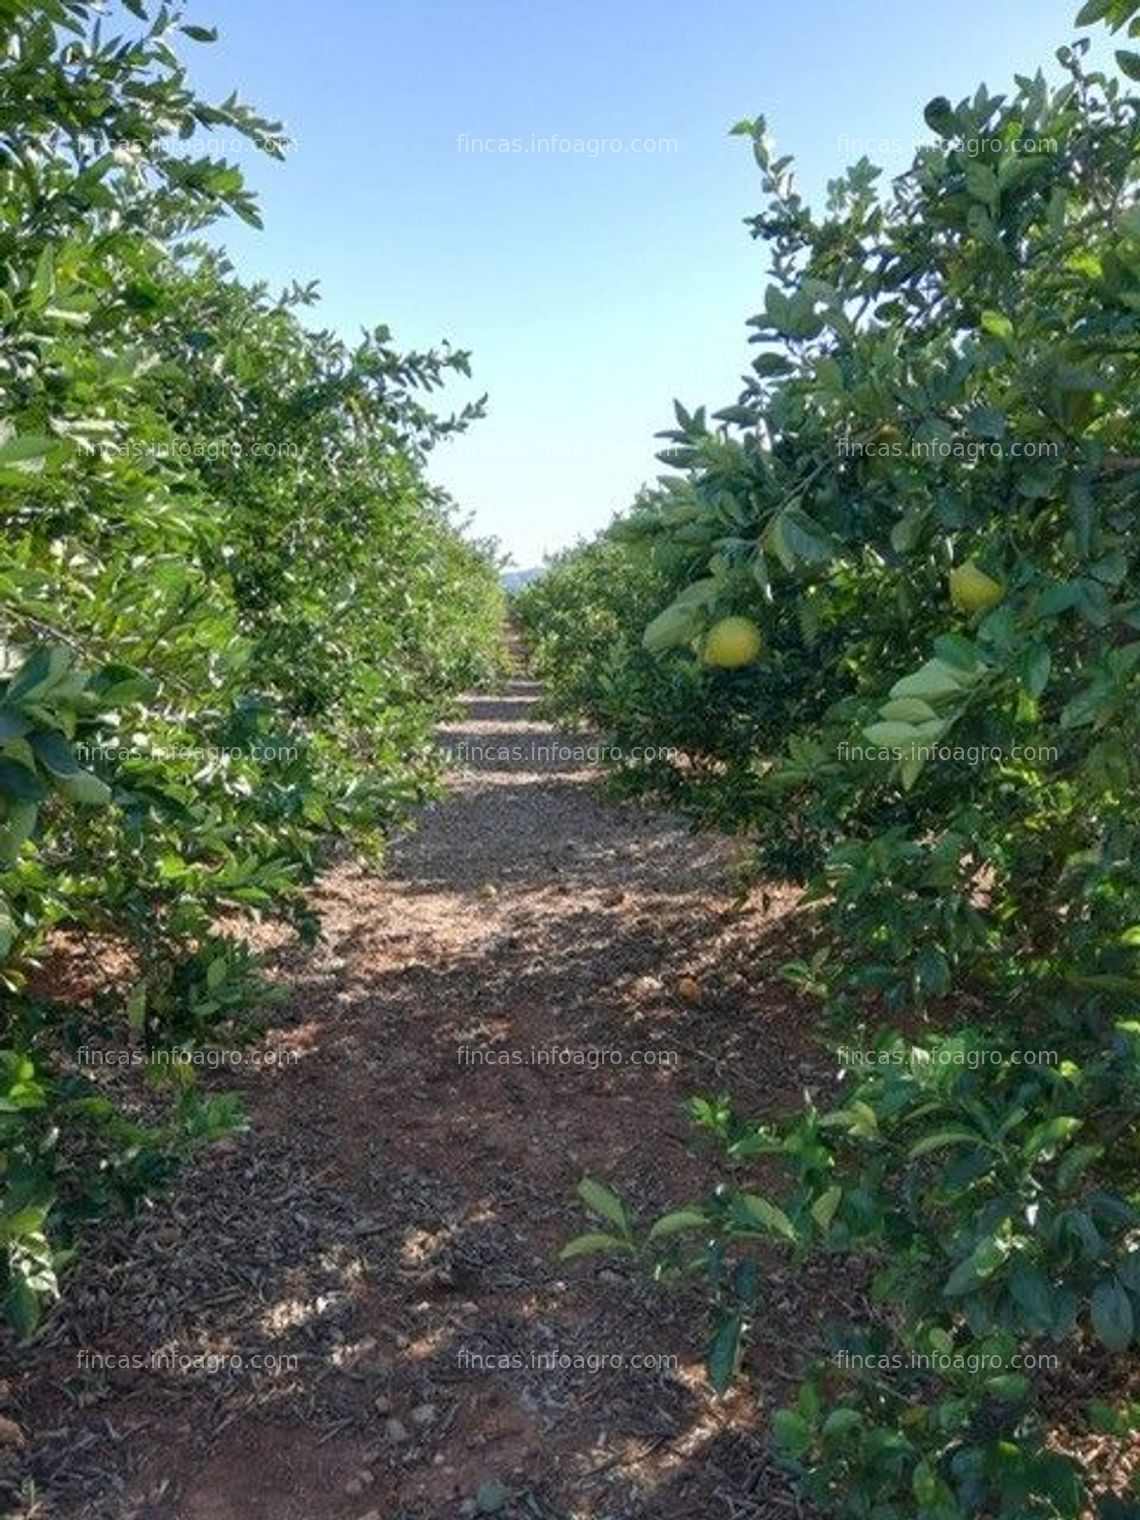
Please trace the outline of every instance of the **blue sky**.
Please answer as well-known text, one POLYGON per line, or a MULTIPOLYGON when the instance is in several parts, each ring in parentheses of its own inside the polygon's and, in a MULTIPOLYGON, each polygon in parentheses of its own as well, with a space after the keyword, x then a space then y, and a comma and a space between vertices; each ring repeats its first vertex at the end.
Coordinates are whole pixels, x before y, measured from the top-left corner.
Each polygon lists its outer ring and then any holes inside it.
POLYGON ((285 126, 293 142, 284 164, 238 156, 263 203, 264 232, 231 226, 224 238, 242 272, 282 286, 294 278, 321 282, 320 322, 348 334, 385 321, 403 346, 428 346, 444 338, 473 351, 474 386, 453 388, 454 403, 487 390, 490 416, 437 453, 431 473, 523 566, 601 526, 658 472, 653 434, 672 422, 672 398, 716 408, 733 401, 750 358, 744 322, 762 304, 767 257, 741 223, 761 205, 759 178, 747 144, 726 134, 739 117, 765 114, 781 151, 796 155, 801 188, 817 203, 827 180, 859 156, 863 139, 889 146, 869 155, 892 171, 908 162, 927 99, 1006 87, 1014 71, 1031 72, 1073 35, 1074 0, 957 0, 953 6, 920 6, 913 0, 703 0, 399 0, 194 0, 189 19, 220 28, 217 45, 188 48, 194 80, 208 93, 238 93, 285 126), (461 139, 607 139, 605 151, 465 152, 461 139), (661 145, 634 152, 635 138, 661 145))

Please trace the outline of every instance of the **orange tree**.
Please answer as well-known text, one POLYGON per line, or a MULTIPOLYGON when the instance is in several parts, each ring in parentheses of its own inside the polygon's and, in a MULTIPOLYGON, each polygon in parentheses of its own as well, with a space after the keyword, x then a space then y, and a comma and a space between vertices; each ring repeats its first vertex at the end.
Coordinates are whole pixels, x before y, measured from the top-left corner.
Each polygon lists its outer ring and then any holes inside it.
POLYGON ((235 913, 275 916, 315 931, 303 892, 335 835, 376 855, 389 829, 435 782, 431 727, 457 691, 495 669, 502 607, 492 554, 462 537, 451 505, 424 480, 423 459, 434 443, 478 414, 436 417, 429 394, 468 363, 462 351, 402 354, 382 327, 352 346, 303 324, 297 311, 315 299, 306 287, 276 297, 244 283, 198 235, 226 212, 257 220, 239 171, 200 145, 212 128, 279 152, 277 128, 233 100, 213 106, 190 88, 175 47, 211 37, 172 8, 131 0, 120 14, 85 0, 0 5, 0 1114, 0 1299, 17 1331, 32 1331, 84 1220, 143 1196, 165 1179, 183 1148, 240 1122, 234 1104, 197 1091, 184 1064, 169 1066, 166 1117, 145 1126, 114 1104, 80 1060, 84 1045, 135 1055, 245 1039, 268 993, 254 957, 232 927, 235 913), (64 935, 106 970, 81 1000, 50 995, 56 984, 34 974, 64 935))
MULTIPOLYGON (((1135 1135, 1140 1109, 1140 828, 1140 593, 1135 530, 1140 491, 1140 209, 1137 205, 1140 55, 1120 47, 1115 72, 1090 71, 1087 40, 1059 52, 1065 83, 1019 76, 1011 93, 929 103, 930 142, 886 191, 865 160, 833 183, 821 218, 796 194, 788 160, 772 158, 762 120, 740 123, 763 174, 768 203, 751 227, 773 249, 773 280, 751 325, 760 350, 744 395, 712 418, 680 409, 663 458, 680 475, 609 533, 610 543, 656 563, 673 594, 645 629, 642 644, 716 715, 672 790, 703 817, 750 833, 758 870, 803 881, 831 930, 813 961, 786 969, 821 1001, 822 1030, 860 1055, 844 1074, 842 1106, 755 1125, 720 1097, 694 1100, 693 1118, 724 1147, 728 1173, 712 1194, 642 1229, 618 1196, 591 1179, 582 1196, 602 1224, 567 1253, 608 1247, 645 1253, 660 1273, 706 1273, 716 1305, 709 1374, 725 1387, 765 1298, 755 1243, 781 1241, 791 1253, 860 1253, 873 1269, 874 1322, 836 1329, 843 1362, 814 1370, 774 1435, 814 1499, 837 1515, 938 1519, 1080 1513, 1088 1495, 1079 1463, 1050 1444, 1049 1384, 1032 1358, 1126 1358, 1140 1328, 1140 1188, 1135 1135), (760 653, 739 671, 700 665, 710 628, 727 614, 747 618, 760 631, 760 653), (788 1186, 777 1202, 748 1183, 756 1155, 777 1159, 788 1186), (746 762, 731 737, 744 729, 753 740, 746 762)), ((605 701, 578 680, 573 707, 596 721, 666 689, 634 654, 607 665, 605 701)), ((1140 33, 1136 0, 1091 0, 1078 20, 1140 33)), ((1122 1435, 1133 1413, 1106 1400, 1072 1418, 1122 1435)), ((618 547, 616 571, 598 588, 629 644, 618 547)), ((560 669, 537 621, 536 655, 559 700, 560 669)), ((1136 1514, 1118 1494, 1102 1498, 1104 1515, 1136 1514)), ((563 566, 533 596, 556 601, 563 566)), ((676 733, 678 713, 663 711, 656 732, 676 733)))

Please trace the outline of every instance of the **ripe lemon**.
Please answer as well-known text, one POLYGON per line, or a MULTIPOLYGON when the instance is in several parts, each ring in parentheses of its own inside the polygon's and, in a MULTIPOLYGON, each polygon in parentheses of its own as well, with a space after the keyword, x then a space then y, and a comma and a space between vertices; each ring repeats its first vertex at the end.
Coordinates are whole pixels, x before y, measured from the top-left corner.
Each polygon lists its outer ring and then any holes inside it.
POLYGON ((954 606, 960 610, 971 613, 988 611, 1002 602, 1005 596, 1005 588, 982 570, 972 561, 968 561, 950 571, 949 582, 950 597, 954 606))
POLYGON ((756 624, 746 617, 730 616, 717 621, 708 632, 702 648, 702 658, 706 664, 728 669, 738 668, 751 664, 760 653, 762 642, 760 631, 756 624))

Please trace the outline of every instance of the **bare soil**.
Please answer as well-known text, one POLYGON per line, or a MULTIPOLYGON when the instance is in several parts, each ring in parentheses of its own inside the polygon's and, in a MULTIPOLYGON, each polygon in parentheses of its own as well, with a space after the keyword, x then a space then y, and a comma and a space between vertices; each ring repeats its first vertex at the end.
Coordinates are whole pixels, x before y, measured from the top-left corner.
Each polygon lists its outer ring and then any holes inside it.
POLYGON ((99 1229, 70 1278, 68 1294, 41 1341, 16 1361, 0 1401, 19 1422, 0 1437, 34 1479, 16 1513, 48 1520, 421 1520, 486 1513, 551 1520, 683 1520, 805 1514, 766 1452, 760 1431, 816 1349, 823 1307, 856 1292, 829 1271, 795 1277, 776 1259, 766 1277, 764 1321, 737 1391, 718 1400, 703 1379, 704 1308, 698 1291, 650 1286, 621 1257, 559 1263, 558 1248, 586 1225, 574 1188, 585 1173, 613 1181, 644 1218, 708 1190, 716 1170, 695 1144, 681 1105, 689 1094, 730 1089, 772 1114, 829 1083, 830 1065, 775 967, 789 956, 797 903, 790 893, 738 901, 727 842, 690 835, 674 817, 607 798, 581 744, 533 719, 534 685, 514 680, 500 697, 471 699, 465 719, 440 734, 453 756, 452 792, 399 841, 382 877, 345 865, 326 873, 314 895, 324 934, 315 952, 280 942, 274 952, 290 994, 254 1064, 207 1076, 209 1087, 241 1093, 252 1129, 201 1152, 166 1198, 139 1219, 99 1229))

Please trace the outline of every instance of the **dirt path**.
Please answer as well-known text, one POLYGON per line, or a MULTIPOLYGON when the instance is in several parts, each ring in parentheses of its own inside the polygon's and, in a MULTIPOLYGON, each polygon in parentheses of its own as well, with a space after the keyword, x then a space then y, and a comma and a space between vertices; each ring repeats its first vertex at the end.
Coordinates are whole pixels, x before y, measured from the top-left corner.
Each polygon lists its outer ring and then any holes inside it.
POLYGON ((594 769, 530 714, 536 688, 517 680, 499 698, 471 700, 466 720, 440 735, 458 763, 451 797, 426 812, 382 879, 346 867, 327 874, 315 895, 326 932, 318 951, 284 950, 281 963, 292 994, 266 1044, 282 1063, 211 1077, 212 1086, 242 1092, 255 1132, 206 1151, 149 1218, 106 1231, 76 1273, 68 1303, 20 1376, 18 1412, 34 1428, 33 1463, 46 1496, 35 1516, 119 1520, 428 1520, 479 1513, 556 1520, 794 1514, 785 1479, 767 1464, 757 1430, 764 1409, 787 1394, 798 1357, 809 1353, 803 1303, 777 1271, 749 1379, 728 1402, 712 1399, 703 1384, 700 1297, 650 1288, 618 1260, 558 1264, 557 1247, 583 1226, 573 1189, 586 1171, 613 1180, 647 1213, 706 1190, 713 1172, 691 1145, 680 1103, 692 1091, 751 1091, 757 1110, 796 1099, 816 1060, 773 966, 787 957, 789 900, 734 907, 726 845, 690 836, 673 818, 603 798, 594 769), (97 1357, 144 1357, 161 1347, 184 1359, 173 1366, 108 1366, 97 1357), (679 1359, 678 1366, 597 1366, 598 1355, 679 1359), (212 1368, 188 1360, 203 1355, 245 1358, 212 1368))

